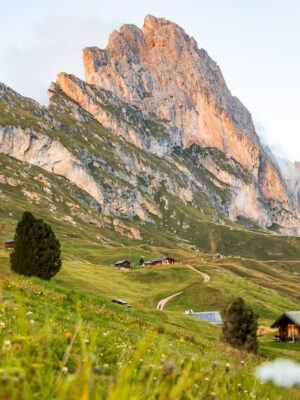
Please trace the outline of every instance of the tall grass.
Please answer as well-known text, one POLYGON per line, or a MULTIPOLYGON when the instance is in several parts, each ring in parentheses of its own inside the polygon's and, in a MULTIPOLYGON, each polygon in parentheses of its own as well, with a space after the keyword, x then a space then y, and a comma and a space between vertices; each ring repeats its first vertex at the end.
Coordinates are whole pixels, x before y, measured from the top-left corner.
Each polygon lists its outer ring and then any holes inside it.
POLYGON ((296 389, 284 391, 270 384, 261 384, 255 380, 253 369, 262 359, 232 349, 221 344, 213 345, 199 337, 187 337, 182 330, 170 331, 163 326, 157 327, 146 321, 140 321, 123 310, 119 314, 114 307, 98 306, 87 300, 80 299, 75 293, 68 297, 60 292, 48 290, 29 281, 10 282, 4 284, 1 291, 0 338, 0 398, 5 400, 36 399, 81 400, 94 399, 154 399, 235 399, 240 398, 283 399, 297 400, 300 392, 296 389))

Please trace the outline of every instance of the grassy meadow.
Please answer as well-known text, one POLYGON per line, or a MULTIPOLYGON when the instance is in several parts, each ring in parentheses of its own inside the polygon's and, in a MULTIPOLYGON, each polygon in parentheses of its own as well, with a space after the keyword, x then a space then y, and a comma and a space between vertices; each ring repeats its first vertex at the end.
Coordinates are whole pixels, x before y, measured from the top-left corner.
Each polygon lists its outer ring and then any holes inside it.
MULTIPOLYGON (((8 399, 221 399, 252 398, 267 399, 299 399, 299 388, 283 389, 268 383, 262 384, 255 377, 255 368, 262 363, 277 358, 288 358, 300 362, 300 344, 273 342, 274 331, 269 330, 270 325, 284 310, 299 310, 299 260, 257 260, 231 256, 219 258, 215 253, 206 253, 183 247, 170 248, 132 242, 127 246, 99 244, 89 240, 59 235, 61 240, 63 263, 61 271, 48 283, 35 278, 24 278, 11 273, 9 266, 9 250, 0 249, 1 303, 0 312, 0 344, 2 350, 0 362, 1 398, 8 399), (259 315, 259 323, 262 334, 259 338, 259 354, 255 356, 229 347, 220 339, 221 328, 184 315, 184 309, 197 311, 220 310, 235 296, 243 296, 259 315), (140 258, 149 260, 161 255, 167 255, 179 260, 181 264, 149 268, 137 268, 140 258), (118 270, 109 265, 120 259, 130 259, 135 267, 130 270, 118 270), (183 293, 167 302, 163 311, 156 311, 158 301, 179 291, 183 293), (131 310, 110 302, 114 298, 122 298, 132 305, 131 310), (210 281, 203 284, 203 277, 186 266, 191 265, 210 276, 210 281)), ((0 235, 1 241, 12 235, 14 224, 6 224, 0 235)))

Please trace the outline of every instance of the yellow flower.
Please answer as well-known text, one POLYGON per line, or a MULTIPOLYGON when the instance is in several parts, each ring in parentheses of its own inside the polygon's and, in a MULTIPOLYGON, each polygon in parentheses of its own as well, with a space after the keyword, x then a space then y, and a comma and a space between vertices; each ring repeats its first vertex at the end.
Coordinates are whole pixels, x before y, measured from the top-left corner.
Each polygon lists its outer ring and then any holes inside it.
POLYGON ((185 340, 182 336, 179 340, 180 343, 184 343, 185 341, 185 340))
POLYGON ((69 332, 67 332, 66 334, 65 332, 65 336, 66 338, 68 343, 70 343, 72 336, 73 335, 69 332))

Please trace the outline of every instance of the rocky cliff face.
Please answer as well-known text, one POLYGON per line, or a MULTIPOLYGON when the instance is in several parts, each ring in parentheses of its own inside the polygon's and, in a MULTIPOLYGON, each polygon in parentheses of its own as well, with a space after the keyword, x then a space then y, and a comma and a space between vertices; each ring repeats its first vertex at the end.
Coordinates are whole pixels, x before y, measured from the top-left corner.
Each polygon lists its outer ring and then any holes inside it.
MULTIPOLYGON (((56 84, 52 83, 49 90, 50 106, 46 108, 17 94, 4 85, 0 85, 0 152, 66 177, 71 182, 88 193, 98 205, 102 218, 137 218, 142 226, 146 223, 169 226, 171 220, 178 220, 177 226, 171 229, 177 234, 179 227, 185 235, 193 221, 208 219, 224 225, 230 219, 237 222, 242 218, 265 228, 277 223, 285 233, 300 233, 299 206, 294 188, 285 182, 276 163, 263 149, 254 128, 250 113, 229 91, 218 66, 182 29, 172 22, 147 16, 142 30, 132 25, 125 25, 111 34, 107 48, 103 51, 95 47, 85 49, 83 55, 86 81, 65 73, 58 74, 56 84)), ((112 219, 110 224, 120 231, 125 229, 122 221, 112 219)), ((129 234, 141 239, 140 233, 131 226, 129 234)), ((95 220, 95 216, 86 216, 85 220, 95 220)), ((79 210, 73 210, 74 215, 83 215, 79 210)))
POLYGON ((203 49, 199 49, 195 40, 187 35, 182 28, 169 21, 151 16, 146 16, 142 30, 133 25, 125 25, 111 34, 108 45, 104 51, 95 47, 84 49, 83 54, 86 83, 68 74, 58 74, 57 83, 64 92, 83 107, 105 126, 132 143, 144 149, 159 155, 170 153, 177 146, 187 148, 193 144, 216 148, 225 154, 228 158, 236 161, 251 174, 251 181, 245 182, 215 167, 213 161, 198 160, 223 182, 231 186, 233 190, 232 201, 228 211, 229 216, 234 219, 240 215, 256 221, 265 227, 279 222, 287 227, 298 230, 298 206, 293 194, 289 192, 279 170, 272 160, 264 151, 255 130, 250 113, 237 98, 231 95, 218 66, 203 49), (104 105, 109 105, 116 110, 121 108, 117 102, 121 100, 131 112, 139 113, 138 120, 149 120, 155 116, 158 135, 147 135, 147 131, 140 126, 136 130, 129 117, 111 116, 104 105), (281 209, 287 210, 293 216, 288 218, 281 216, 281 209), (101 93, 107 93, 104 101, 101 93))

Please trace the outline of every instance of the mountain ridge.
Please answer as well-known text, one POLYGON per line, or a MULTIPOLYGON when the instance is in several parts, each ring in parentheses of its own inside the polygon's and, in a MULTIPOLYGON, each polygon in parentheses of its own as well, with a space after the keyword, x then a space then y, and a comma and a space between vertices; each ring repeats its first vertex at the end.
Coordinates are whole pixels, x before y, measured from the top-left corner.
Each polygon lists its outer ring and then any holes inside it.
POLYGON ((60 73, 48 91, 50 100, 48 109, 35 102, 14 93, 3 84, 0 88, 1 113, 0 118, 0 151, 8 155, 33 164, 55 173, 63 175, 94 198, 105 215, 139 219, 154 224, 170 220, 164 196, 175 196, 193 212, 197 208, 202 216, 227 225, 227 218, 237 222, 241 216, 265 228, 277 223, 285 233, 299 234, 300 230, 299 205, 292 187, 287 184, 272 157, 265 152, 255 131, 250 113, 229 90, 217 65, 177 24, 147 15, 143 29, 127 24, 112 33, 106 49, 86 48, 83 53, 86 81, 65 73, 60 73), (160 191, 166 191, 165 195, 159 196, 160 191))

